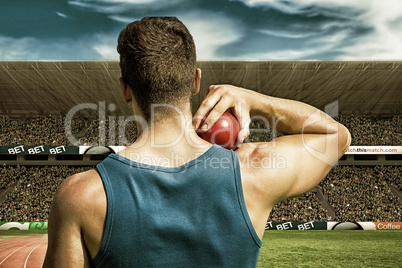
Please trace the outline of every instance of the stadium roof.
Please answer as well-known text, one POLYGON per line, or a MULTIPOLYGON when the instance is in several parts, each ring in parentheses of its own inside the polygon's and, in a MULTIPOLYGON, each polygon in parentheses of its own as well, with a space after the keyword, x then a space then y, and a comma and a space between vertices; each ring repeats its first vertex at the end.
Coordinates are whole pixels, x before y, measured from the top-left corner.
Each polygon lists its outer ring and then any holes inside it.
MULTIPOLYGON (((338 101, 340 114, 347 114, 386 115, 402 113, 402 62, 377 61, 357 62, 323 61, 266 61, 262 62, 204 61, 197 64, 202 70, 202 86, 201 93, 194 98, 194 108, 198 106, 208 86, 212 84, 231 84, 252 89, 272 96, 288 98, 302 101, 322 109, 328 104, 338 101)), ((120 73, 118 62, 100 61, 80 62, 0 62, 0 114, 4 115, 19 116, 43 114, 65 114, 78 104, 87 103, 98 103, 105 100, 106 105, 115 104, 118 108, 118 114, 129 115, 130 111, 128 105, 123 102, 118 80, 120 73)))

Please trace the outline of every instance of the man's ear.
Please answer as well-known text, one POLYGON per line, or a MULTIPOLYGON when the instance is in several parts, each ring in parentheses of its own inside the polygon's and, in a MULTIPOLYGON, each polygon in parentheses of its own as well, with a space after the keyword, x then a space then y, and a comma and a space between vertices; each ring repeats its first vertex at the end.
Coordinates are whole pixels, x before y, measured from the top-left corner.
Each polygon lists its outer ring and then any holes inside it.
POLYGON ((123 98, 126 103, 130 103, 132 100, 132 94, 131 89, 128 85, 121 76, 119 79, 121 90, 122 88, 123 98))
POLYGON ((201 74, 201 70, 202 69, 198 68, 197 67, 195 75, 194 86, 193 95, 195 95, 199 93, 200 87, 201 74))

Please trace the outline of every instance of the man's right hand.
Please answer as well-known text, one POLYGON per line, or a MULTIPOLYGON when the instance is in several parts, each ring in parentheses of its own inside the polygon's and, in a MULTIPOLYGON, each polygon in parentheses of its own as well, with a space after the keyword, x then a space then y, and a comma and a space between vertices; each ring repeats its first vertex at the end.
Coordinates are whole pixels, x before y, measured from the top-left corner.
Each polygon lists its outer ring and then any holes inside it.
POLYGON ((227 109, 231 109, 240 124, 240 131, 238 137, 238 144, 242 143, 244 139, 248 137, 250 133, 249 129, 250 119, 250 104, 252 104, 253 96, 258 93, 246 89, 229 85, 211 85, 208 90, 200 106, 194 116, 193 121, 193 127, 196 129, 200 127, 205 131, 211 128, 218 119, 227 109), (207 116, 204 125, 200 126, 201 121, 210 110, 212 112, 207 116))

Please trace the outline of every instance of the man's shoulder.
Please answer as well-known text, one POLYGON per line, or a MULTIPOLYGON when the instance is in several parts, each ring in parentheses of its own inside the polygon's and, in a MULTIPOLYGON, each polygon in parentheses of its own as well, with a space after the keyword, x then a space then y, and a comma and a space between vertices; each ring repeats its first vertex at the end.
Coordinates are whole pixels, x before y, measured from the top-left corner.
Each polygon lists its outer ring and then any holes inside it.
POLYGON ((281 157, 285 158, 294 153, 292 146, 288 143, 286 139, 279 139, 269 142, 263 142, 243 143, 236 151, 239 157, 240 162, 244 163, 243 167, 247 168, 256 168, 254 169, 262 168, 266 169, 268 167, 266 165, 276 160, 275 158, 281 157), (254 165, 245 165, 249 162, 254 165))
POLYGON ((284 176, 289 176, 292 170, 292 169, 288 164, 289 160, 295 157, 297 151, 291 145, 287 139, 278 139, 270 142, 248 143, 244 143, 235 151, 238 155, 239 159, 242 177, 243 181, 249 179, 252 183, 258 183, 262 180, 266 181, 277 180, 284 176))
POLYGON ((81 194, 88 191, 88 190, 92 190, 97 187, 98 182, 102 182, 100 180, 100 176, 96 169, 91 169, 84 172, 77 173, 65 179, 62 184, 60 188, 60 190, 61 190, 77 194, 81 194))
POLYGON ((88 206, 93 206, 97 204, 97 200, 104 197, 105 194, 102 182, 99 174, 96 169, 92 169, 87 171, 75 174, 65 179, 61 185, 56 195, 55 202, 62 203, 62 206, 67 210, 75 211, 79 213, 83 210, 87 210, 88 206))

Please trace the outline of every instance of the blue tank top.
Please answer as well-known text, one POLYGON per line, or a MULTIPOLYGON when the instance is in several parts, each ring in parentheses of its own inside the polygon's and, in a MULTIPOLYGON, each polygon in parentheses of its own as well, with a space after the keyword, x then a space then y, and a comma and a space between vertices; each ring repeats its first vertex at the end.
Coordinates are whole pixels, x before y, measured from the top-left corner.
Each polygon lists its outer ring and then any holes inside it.
POLYGON ((197 158, 179 167, 162 167, 135 162, 116 154, 111 154, 97 166, 104 185, 107 197, 107 213, 104 233, 100 249, 92 262, 92 266, 97 267, 238 267, 256 267, 259 252, 262 242, 256 234, 246 209, 242 188, 238 154, 213 144, 210 149, 197 158))

